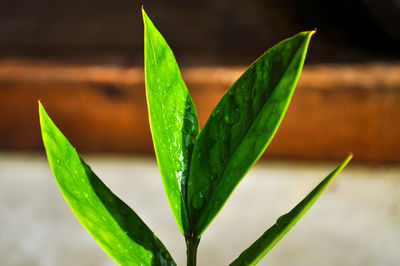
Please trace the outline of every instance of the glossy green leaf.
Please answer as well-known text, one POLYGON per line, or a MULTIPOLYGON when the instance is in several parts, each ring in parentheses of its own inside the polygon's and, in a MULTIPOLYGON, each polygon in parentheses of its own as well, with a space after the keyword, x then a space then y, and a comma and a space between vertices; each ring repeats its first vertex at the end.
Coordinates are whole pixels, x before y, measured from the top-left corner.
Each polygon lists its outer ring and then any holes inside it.
POLYGON ((59 187, 65 199, 76 216, 82 224, 102 248, 118 263, 122 265, 176 265, 164 246, 133 210, 111 192, 93 172, 90 168, 80 157, 74 148, 52 121, 45 111, 43 107, 39 102, 40 120, 43 140, 50 166, 59 187))
POLYGON ((166 194, 174 216, 182 233, 187 236, 188 230, 188 218, 186 210, 186 200, 187 182, 194 143, 199 130, 198 120, 195 108, 182 78, 177 64, 172 51, 160 33, 155 27, 142 8, 145 30, 145 74, 146 92, 150 124, 156 156, 166 194))
POLYGON ((310 39, 314 31, 309 32, 303 32, 281 42, 270 49, 254 62, 238 80, 233 84, 214 109, 197 139, 193 153, 188 189, 188 208, 191 219, 197 222, 192 229, 200 237, 206 228, 222 207, 236 186, 251 167, 261 155, 273 137, 286 111, 301 71, 310 39))
POLYGON ((254 265, 264 257, 279 241, 297 222, 307 211, 314 203, 329 184, 335 177, 348 163, 351 159, 353 155, 350 155, 341 163, 337 167, 337 168, 333 171, 317 186, 295 207, 288 213, 280 217, 273 226, 266 231, 262 236, 247 249, 232 263, 230 265, 234 266, 254 265))

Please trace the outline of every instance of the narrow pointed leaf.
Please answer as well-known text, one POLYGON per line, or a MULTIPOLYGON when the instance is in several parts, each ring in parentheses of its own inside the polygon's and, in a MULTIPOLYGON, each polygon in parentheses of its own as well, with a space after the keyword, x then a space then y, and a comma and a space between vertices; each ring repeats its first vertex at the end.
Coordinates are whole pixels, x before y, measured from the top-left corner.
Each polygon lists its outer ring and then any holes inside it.
POLYGON ((329 184, 335 177, 348 163, 351 159, 353 155, 349 155, 344 161, 340 163, 334 171, 333 171, 317 186, 296 206, 288 213, 280 217, 274 225, 270 228, 255 242, 247 249, 233 262, 229 265, 235 266, 254 265, 264 257, 279 241, 297 222, 307 211, 314 203, 329 184))
POLYGON ((286 111, 302 68, 310 38, 314 32, 303 32, 281 42, 267 51, 249 67, 246 71, 232 86, 222 98, 212 112, 210 117, 198 137, 194 148, 188 187, 188 208, 191 219, 197 222, 192 229, 200 237, 206 228, 222 207, 236 186, 251 167, 261 155, 273 137, 286 111))
POLYGON ((107 253, 118 263, 122 265, 175 265, 174 261, 162 243, 131 208, 110 191, 92 171, 88 165, 82 160, 74 148, 52 121, 41 104, 39 103, 40 120, 43 140, 50 166, 59 187, 65 199, 74 213, 81 223, 103 249, 107 253))
POLYGON ((145 74, 146 92, 150 124, 156 156, 166 194, 174 216, 182 233, 187 236, 188 230, 188 218, 186 208, 186 193, 187 181, 189 174, 189 170, 194 143, 199 130, 198 119, 194 105, 190 97, 185 84, 181 77, 180 72, 172 51, 163 37, 153 24, 142 8, 145 31, 145 74))

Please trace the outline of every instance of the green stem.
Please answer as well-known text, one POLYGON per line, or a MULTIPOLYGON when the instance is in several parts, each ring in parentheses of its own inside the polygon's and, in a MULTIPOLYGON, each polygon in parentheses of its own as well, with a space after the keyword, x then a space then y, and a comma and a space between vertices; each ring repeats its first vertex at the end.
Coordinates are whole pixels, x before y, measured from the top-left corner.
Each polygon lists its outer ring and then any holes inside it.
POLYGON ((186 252, 187 256, 187 266, 196 266, 197 256, 197 250, 200 240, 200 238, 198 238, 194 235, 196 234, 191 234, 185 238, 186 244, 186 248, 187 248, 186 252))

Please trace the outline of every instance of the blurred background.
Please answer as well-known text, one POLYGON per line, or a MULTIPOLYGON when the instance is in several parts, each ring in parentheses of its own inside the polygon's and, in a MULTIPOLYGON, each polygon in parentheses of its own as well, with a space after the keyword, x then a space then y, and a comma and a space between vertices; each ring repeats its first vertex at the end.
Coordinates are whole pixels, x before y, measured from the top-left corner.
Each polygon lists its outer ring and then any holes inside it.
POLYGON ((58 1, 0 0, 0 265, 116 265, 102 251, 79 224, 63 200, 49 170, 42 145, 36 101, 40 99, 51 117, 106 184, 139 214, 170 250, 179 265, 185 265, 184 242, 169 210, 156 165, 148 122, 143 73, 143 29, 140 10, 142 3, 148 14, 173 49, 203 125, 218 100, 249 64, 274 44, 301 31, 317 28, 317 34, 313 36, 302 75, 287 113, 279 130, 262 158, 243 181, 204 236, 199 249, 199 265, 227 265, 233 260, 284 213, 288 211, 300 200, 351 151, 355 158, 306 216, 267 256, 259 265, 398 265, 400 258, 400 92, 400 0, 279 1, 273 0, 136 1, 84 0, 58 1))

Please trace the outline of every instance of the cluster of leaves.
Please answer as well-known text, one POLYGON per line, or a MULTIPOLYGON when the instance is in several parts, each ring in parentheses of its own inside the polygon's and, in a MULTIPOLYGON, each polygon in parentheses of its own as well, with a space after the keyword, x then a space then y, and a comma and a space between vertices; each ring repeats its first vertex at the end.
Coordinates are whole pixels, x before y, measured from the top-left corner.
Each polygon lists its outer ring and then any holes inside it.
MULTIPOLYGON (((177 223, 186 240, 188 249, 188 264, 195 265, 197 245, 203 233, 221 209, 237 185, 261 155, 272 139, 286 111, 301 71, 310 39, 314 32, 303 32, 281 42, 267 51, 250 66, 225 94, 212 112, 203 129, 199 131, 198 119, 194 105, 182 78, 172 51, 160 33, 142 9, 145 28, 145 81, 150 123, 155 151, 166 195, 177 223)), ((39 102, 39 109, 43 140, 50 166, 61 192, 76 216, 101 247, 117 262, 122 265, 175 265, 174 261, 165 247, 134 211, 109 190, 81 158, 73 147, 52 121, 39 102)), ((351 159, 350 155, 302 201, 293 209, 282 217, 234 261, 231 265, 254 265, 279 241, 310 207, 326 187, 351 159)))

